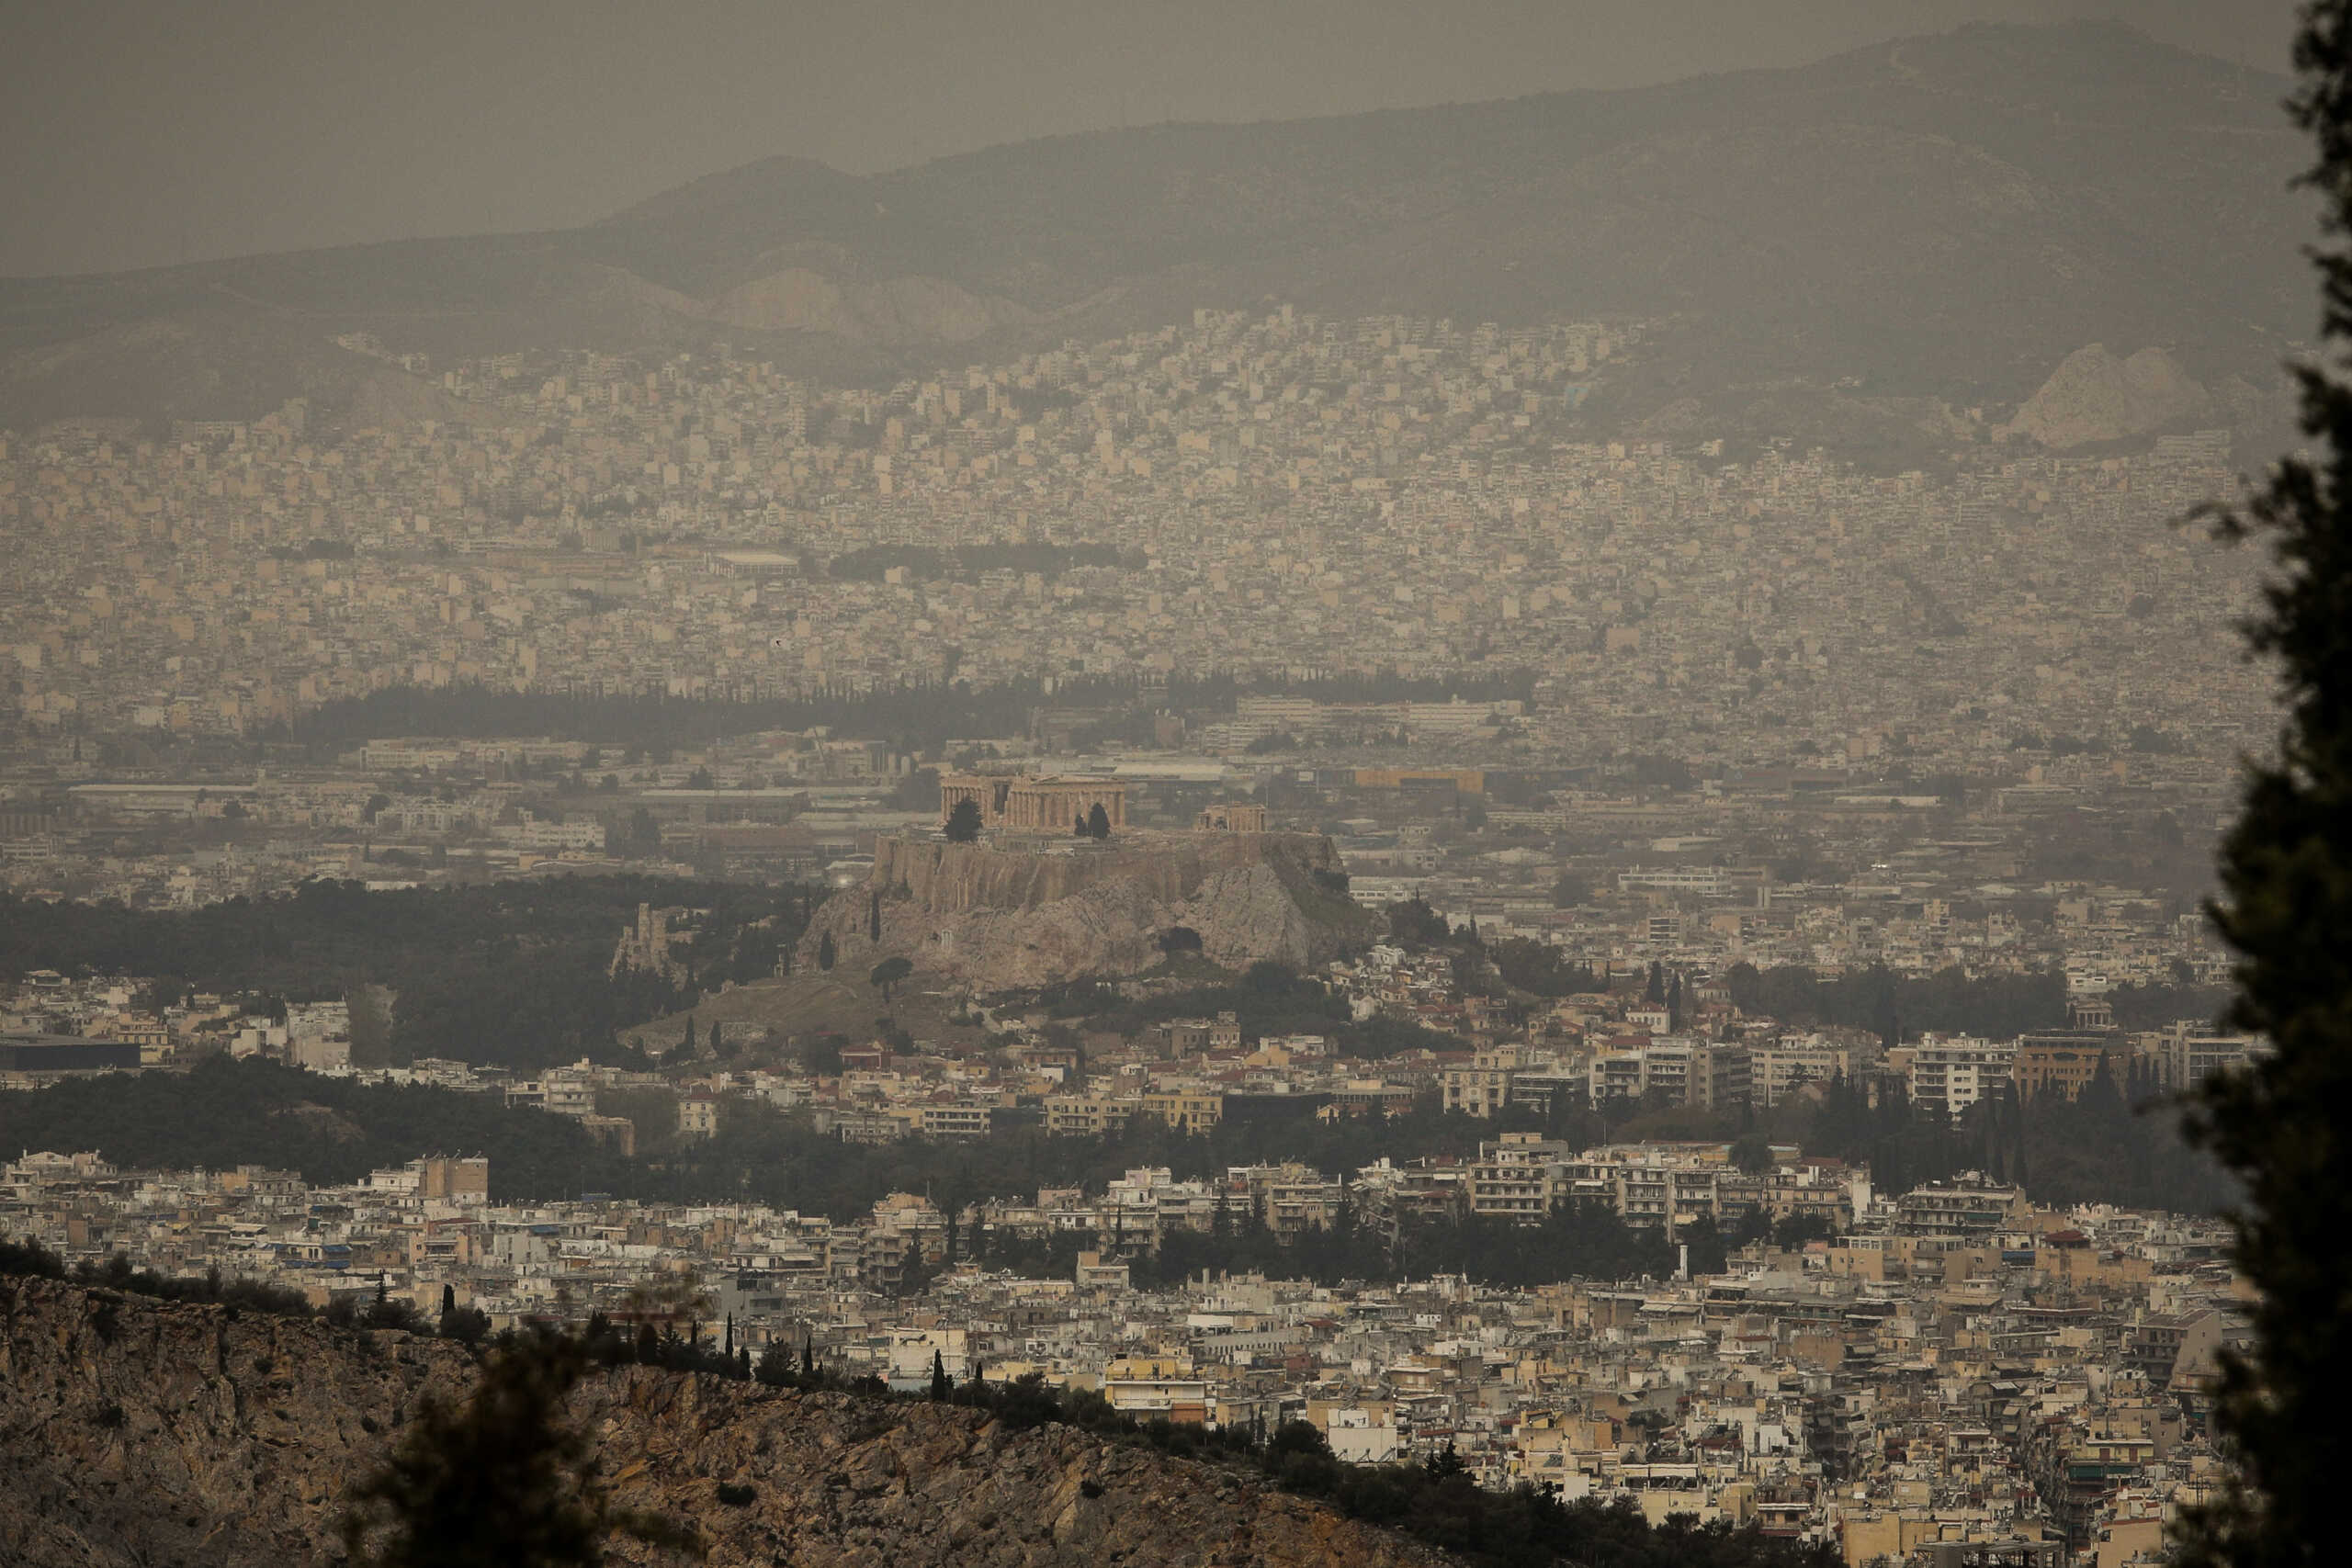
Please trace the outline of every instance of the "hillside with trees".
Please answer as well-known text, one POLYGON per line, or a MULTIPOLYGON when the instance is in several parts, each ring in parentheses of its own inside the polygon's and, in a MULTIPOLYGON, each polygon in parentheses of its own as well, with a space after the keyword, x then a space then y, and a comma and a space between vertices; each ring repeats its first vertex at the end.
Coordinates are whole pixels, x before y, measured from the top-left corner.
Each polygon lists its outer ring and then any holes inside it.
POLYGON ((356 883, 315 879, 279 897, 231 899, 188 910, 139 910, 113 903, 56 903, 0 894, 0 979, 46 968, 72 976, 122 975, 157 980, 170 997, 195 991, 288 1001, 329 999, 379 987, 391 997, 387 1059, 399 1063, 429 1056, 524 1068, 614 1052, 616 1032, 681 1010, 698 993, 772 974, 804 927, 810 898, 802 889, 631 876, 587 876, 500 882, 441 889, 369 890, 356 883), (607 975, 616 940, 642 903, 703 910, 684 956, 691 975, 684 986, 637 969, 607 975))

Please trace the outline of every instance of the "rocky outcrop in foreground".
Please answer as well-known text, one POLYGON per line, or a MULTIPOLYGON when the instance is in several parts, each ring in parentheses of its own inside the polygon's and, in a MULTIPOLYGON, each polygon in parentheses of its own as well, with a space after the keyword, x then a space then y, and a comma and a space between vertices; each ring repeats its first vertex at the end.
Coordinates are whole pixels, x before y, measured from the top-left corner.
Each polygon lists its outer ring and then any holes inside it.
POLYGON ((1370 936, 1373 919, 1340 890, 1339 859, 1328 838, 1296 833, 1232 834, 1131 831, 1105 842, 1013 839, 959 844, 912 835, 878 840, 869 882, 836 895, 820 908, 796 955, 796 967, 812 967, 827 933, 834 938, 837 969, 860 976, 883 956, 908 956, 919 973, 991 990, 1055 985, 1082 976, 1137 975, 1160 962, 1163 933, 1180 926, 1198 934, 1205 958, 1234 970, 1265 959, 1306 968, 1370 936), (881 937, 872 935, 878 903, 881 937))
MULTIPOLYGON (((573 1414, 595 1433, 619 1504, 661 1511, 700 1530, 712 1568, 786 1562, 820 1568, 928 1568, 932 1565, 1241 1564, 1435 1568, 1436 1554, 1233 1473, 1101 1441, 1058 1425, 1016 1433, 980 1411, 778 1390, 628 1367, 587 1381, 574 1396, 573 1414)), ((172 1564, 300 1568, 343 1562, 337 1529, 346 1487, 381 1459, 424 1395, 460 1396, 472 1374, 469 1357, 449 1343, 149 1300, 52 1281, 0 1278, 0 1562, 72 1568, 172 1564)), ((613 1553, 621 1562, 656 1561, 625 1541, 613 1553)))

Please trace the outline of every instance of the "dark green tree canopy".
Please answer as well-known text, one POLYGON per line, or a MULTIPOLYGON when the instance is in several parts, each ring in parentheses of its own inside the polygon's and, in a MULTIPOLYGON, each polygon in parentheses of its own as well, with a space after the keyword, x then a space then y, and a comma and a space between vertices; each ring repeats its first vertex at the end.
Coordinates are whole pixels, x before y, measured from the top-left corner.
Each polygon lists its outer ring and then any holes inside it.
POLYGON ((895 956, 882 960, 870 971, 869 983, 882 992, 886 1005, 889 999, 891 990, 895 984, 908 977, 912 972, 912 962, 905 956, 895 956))
POLYGON ((2245 628, 2253 649, 2277 662, 2288 715, 2276 756, 2249 765, 2241 818, 2223 845, 2215 922, 2238 956, 2231 1023, 2267 1036, 2273 1049, 2248 1069, 2210 1079, 2196 1108, 2195 1131, 2245 1181, 2246 1201, 2236 1217, 2236 1264, 2258 1289, 2252 1354, 2226 1359, 2216 1416, 2239 1462, 2239 1479, 2223 1499, 2193 1517, 2187 1560, 2247 1567, 2332 1562, 2342 1531, 2335 1509, 2352 1450, 2337 1401, 2352 1381, 2352 1253, 2343 1242, 2352 1232, 2352 389, 2338 370, 2352 342, 2352 0, 2312 0, 2295 47, 2301 84, 2289 110, 2317 142, 2317 160, 2301 182, 2324 199, 2324 243, 2312 253, 2322 283, 2324 353, 2299 368, 2302 425, 2319 456, 2280 463, 2245 510, 2221 517, 2225 534, 2266 541, 2274 559, 2261 610, 2245 628))
POLYGON ((1408 945, 1422 946, 1440 944, 1450 939, 1451 931, 1444 919, 1419 896, 1393 905, 1385 911, 1392 939, 1408 945))
POLYGON ((564 1400, 587 1368, 586 1353, 577 1340, 548 1337, 518 1340, 491 1356, 472 1396, 461 1408, 427 1401, 382 1471, 360 1483, 344 1529, 352 1560, 379 1568, 591 1568, 605 1562, 605 1542, 616 1533, 661 1546, 694 1551, 692 1534, 663 1519, 618 1508, 610 1500, 592 1443, 565 1414, 564 1400))

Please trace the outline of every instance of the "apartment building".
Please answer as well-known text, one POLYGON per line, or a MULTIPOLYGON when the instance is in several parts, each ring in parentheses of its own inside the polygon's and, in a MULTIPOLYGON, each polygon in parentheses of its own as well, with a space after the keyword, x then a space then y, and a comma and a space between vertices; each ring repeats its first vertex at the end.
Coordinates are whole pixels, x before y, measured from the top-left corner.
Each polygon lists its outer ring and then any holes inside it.
POLYGON ((1981 1100, 1996 1096, 2011 1080, 2017 1051, 2016 1042, 1996 1042, 1970 1037, 1942 1037, 1930 1034, 1907 1050, 1907 1065, 1903 1066, 1907 1094, 1914 1105, 1955 1120, 1981 1100))

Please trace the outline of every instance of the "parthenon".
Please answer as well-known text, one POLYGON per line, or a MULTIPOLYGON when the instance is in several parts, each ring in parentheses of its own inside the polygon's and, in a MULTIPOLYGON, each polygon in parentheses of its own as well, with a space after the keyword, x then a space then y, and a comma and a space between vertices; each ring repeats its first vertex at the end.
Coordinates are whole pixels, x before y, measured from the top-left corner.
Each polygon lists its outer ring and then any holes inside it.
POLYGON ((1100 804, 1114 829, 1126 825, 1126 783, 1114 778, 1079 775, 1003 775, 944 773, 940 780, 940 809, 943 827, 958 802, 968 799, 978 807, 983 827, 1019 831, 1069 833, 1100 804))

